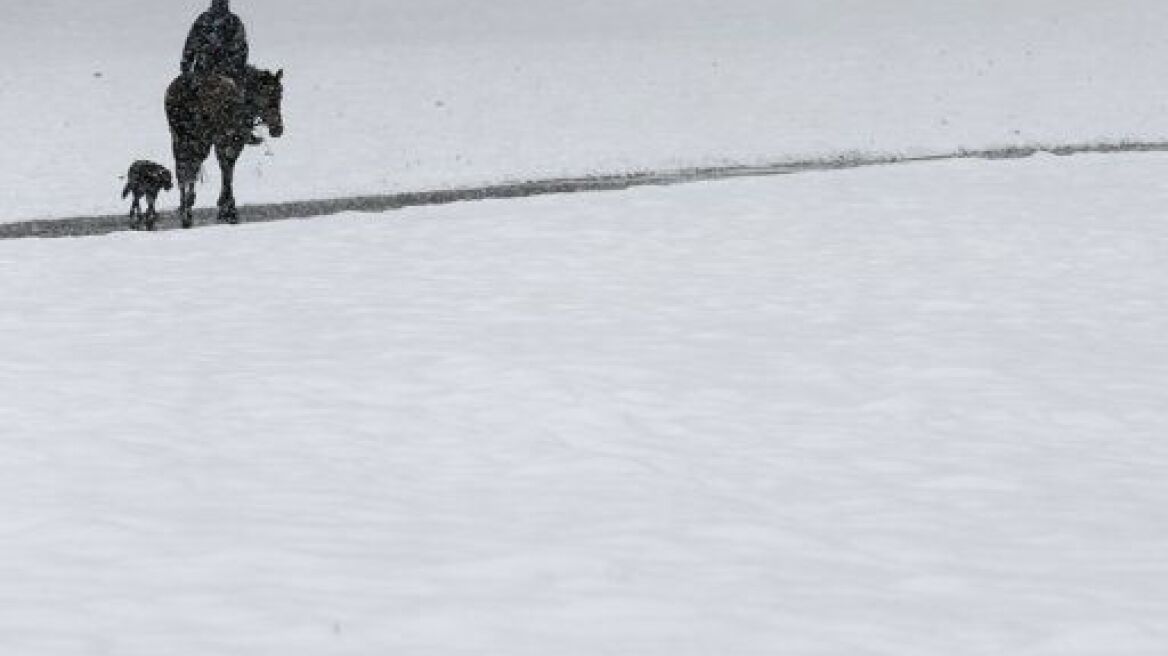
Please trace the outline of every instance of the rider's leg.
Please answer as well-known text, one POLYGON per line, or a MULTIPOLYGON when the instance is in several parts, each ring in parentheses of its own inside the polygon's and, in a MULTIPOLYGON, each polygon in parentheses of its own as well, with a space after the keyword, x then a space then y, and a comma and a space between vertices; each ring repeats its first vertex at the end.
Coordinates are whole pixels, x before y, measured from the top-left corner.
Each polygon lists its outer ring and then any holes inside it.
MULTIPOLYGON (((237 74, 230 76, 237 88, 242 101, 246 102, 247 76, 246 72, 241 71, 237 74)), ((255 133, 253 126, 249 125, 246 127, 247 133, 244 139, 245 145, 254 146, 262 144, 264 140, 262 137, 255 133)), ((249 116, 248 120, 251 120, 249 116)))

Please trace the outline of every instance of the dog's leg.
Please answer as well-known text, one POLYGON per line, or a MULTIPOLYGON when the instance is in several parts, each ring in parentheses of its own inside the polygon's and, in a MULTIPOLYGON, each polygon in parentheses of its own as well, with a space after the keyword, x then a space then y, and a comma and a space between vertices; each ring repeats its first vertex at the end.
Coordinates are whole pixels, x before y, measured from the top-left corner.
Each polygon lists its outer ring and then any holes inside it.
POLYGON ((147 230, 152 231, 155 229, 157 214, 155 206, 157 197, 157 192, 152 192, 147 194, 147 209, 145 225, 147 230))
POLYGON ((135 230, 140 229, 141 223, 141 214, 140 201, 141 195, 136 189, 133 193, 133 199, 130 211, 130 227, 135 230))

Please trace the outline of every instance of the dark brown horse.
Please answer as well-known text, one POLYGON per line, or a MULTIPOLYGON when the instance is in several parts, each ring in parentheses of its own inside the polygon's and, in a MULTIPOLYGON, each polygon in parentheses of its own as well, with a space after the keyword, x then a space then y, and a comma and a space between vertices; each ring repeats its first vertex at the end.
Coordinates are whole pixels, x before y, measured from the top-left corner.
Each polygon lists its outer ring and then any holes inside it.
POLYGON ((192 211, 196 200, 195 185, 199 170, 213 147, 222 172, 222 190, 218 202, 218 218, 219 222, 238 223, 239 219, 233 192, 233 177, 235 166, 257 123, 266 124, 271 136, 278 138, 284 133, 281 109, 283 90, 283 70, 273 73, 249 67, 243 78, 242 90, 231 78, 217 75, 207 75, 202 77, 180 76, 168 88, 165 101, 166 111, 172 137, 176 175, 181 197, 179 211, 183 228, 190 228, 193 223, 192 211))

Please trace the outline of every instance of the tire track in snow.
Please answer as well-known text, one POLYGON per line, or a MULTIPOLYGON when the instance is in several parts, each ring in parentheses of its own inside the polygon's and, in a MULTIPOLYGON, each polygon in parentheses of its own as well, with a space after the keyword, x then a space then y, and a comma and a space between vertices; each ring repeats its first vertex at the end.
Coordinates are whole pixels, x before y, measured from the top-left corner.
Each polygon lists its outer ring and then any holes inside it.
MULTIPOLYGON (((745 177, 754 177, 964 159, 1017 159, 1042 154, 1067 155, 1102 153, 1168 152, 1168 142, 1125 142, 1044 146, 1014 146, 915 156, 850 155, 816 160, 794 161, 763 165, 738 165, 525 181, 474 187, 253 205, 240 207, 241 222, 250 223, 322 217, 347 212, 382 212, 409 207, 495 199, 503 199, 555 194, 622 190, 642 186, 660 186, 745 177)), ((86 237, 130 230, 128 217, 120 214, 49 219, 0 224, 0 239, 86 237)), ((202 208, 195 211, 195 228, 216 225, 214 208, 202 208)), ((173 230, 179 227, 173 211, 159 216, 158 230, 173 230)))

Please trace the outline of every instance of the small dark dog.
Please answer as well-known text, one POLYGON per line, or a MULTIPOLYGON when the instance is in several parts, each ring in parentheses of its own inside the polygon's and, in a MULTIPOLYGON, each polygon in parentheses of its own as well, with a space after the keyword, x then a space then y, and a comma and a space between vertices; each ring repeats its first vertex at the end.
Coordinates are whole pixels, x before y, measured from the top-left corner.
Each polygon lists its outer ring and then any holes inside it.
POLYGON ((133 202, 130 210, 131 228, 153 230, 158 216, 154 206, 160 190, 170 191, 173 187, 172 175, 168 169, 161 165, 149 161, 139 160, 130 165, 127 175, 127 182, 122 194, 123 199, 133 193, 133 202), (143 214, 140 207, 140 200, 143 196, 147 200, 147 212, 143 214))

